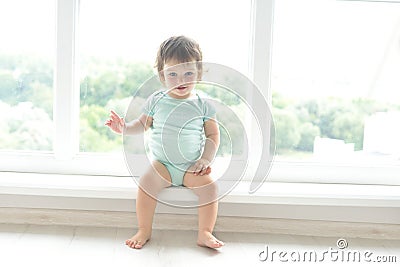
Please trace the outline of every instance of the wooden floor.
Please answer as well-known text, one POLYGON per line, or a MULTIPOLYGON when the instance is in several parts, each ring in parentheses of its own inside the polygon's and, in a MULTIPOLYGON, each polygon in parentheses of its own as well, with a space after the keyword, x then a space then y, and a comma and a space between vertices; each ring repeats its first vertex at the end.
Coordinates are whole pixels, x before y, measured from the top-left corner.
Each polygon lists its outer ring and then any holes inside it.
POLYGON ((149 243, 141 250, 133 250, 124 245, 125 239, 134 233, 136 229, 56 226, 22 225, 0 224, 0 266, 4 267, 15 266, 97 266, 174 266, 286 266, 400 266, 400 240, 346 239, 348 247, 342 251, 336 245, 338 238, 266 234, 216 233, 217 237, 224 241, 226 245, 217 251, 196 246, 196 232, 192 231, 162 230, 155 230, 149 243), (372 262, 366 263, 362 257, 360 263, 336 261, 332 261, 328 253, 333 253, 333 259, 343 251, 358 251, 363 255, 371 251, 369 258, 372 262), (294 262, 290 255, 303 255, 308 251, 315 251, 321 260, 327 250, 323 261, 317 263, 303 262, 294 262), (373 263, 377 256, 394 256, 389 259, 397 263, 373 263), (259 255, 265 258, 266 253, 261 253, 267 246, 269 251, 269 258, 260 262, 259 255), (287 252, 286 256, 279 258, 279 252, 287 252), (271 254, 275 250, 274 259, 271 262, 271 254), (287 263, 280 261, 286 259, 287 263), (336 255, 334 251, 340 251, 336 255))

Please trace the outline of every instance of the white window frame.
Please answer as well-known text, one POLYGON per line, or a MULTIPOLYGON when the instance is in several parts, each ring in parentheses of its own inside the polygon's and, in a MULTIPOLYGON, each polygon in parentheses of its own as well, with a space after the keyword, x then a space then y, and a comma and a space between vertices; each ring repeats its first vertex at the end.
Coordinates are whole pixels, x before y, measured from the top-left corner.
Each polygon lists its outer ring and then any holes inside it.
MULTIPOLYGON (((75 53, 77 30, 77 26, 79 15, 79 0, 57 0, 56 39, 56 58, 54 88, 54 124, 55 128, 53 153, 33 152, 0 153, 0 171, 11 171, 45 173, 103 175, 118 176, 127 176, 131 175, 126 165, 122 151, 119 155, 115 155, 96 153, 79 153, 79 78, 79 66, 75 53)), ((361 166, 325 164, 274 162, 267 181, 292 182, 335 183, 378 184, 400 185, 398 177, 400 173, 400 166, 361 166)), ((251 41, 251 52, 250 71, 252 78, 264 95, 271 104, 270 80, 274 0, 253 0, 253 37, 251 41)), ((144 166, 147 160, 145 156, 137 156, 137 166, 144 166)), ((254 140, 250 138, 250 147, 256 147, 254 140)), ((251 181, 252 177, 247 175, 244 179, 251 181)), ((249 161, 256 160, 250 157, 249 161)))

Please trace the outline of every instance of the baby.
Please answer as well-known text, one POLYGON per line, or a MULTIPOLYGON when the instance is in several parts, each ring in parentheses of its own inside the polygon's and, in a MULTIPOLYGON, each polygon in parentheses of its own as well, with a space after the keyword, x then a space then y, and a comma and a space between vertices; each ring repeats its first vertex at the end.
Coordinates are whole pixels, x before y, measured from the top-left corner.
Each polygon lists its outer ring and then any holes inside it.
POLYGON ((214 107, 207 102, 194 92, 195 85, 202 77, 202 54, 197 42, 184 36, 170 37, 161 44, 157 55, 156 66, 158 70, 160 80, 165 88, 152 94, 144 105, 142 114, 135 120, 127 122, 113 111, 105 124, 118 134, 139 134, 151 128, 149 147, 153 160, 151 166, 140 179, 136 202, 136 210, 138 221, 138 232, 125 242, 130 248, 141 249, 151 237, 154 214, 157 202, 156 197, 161 190, 172 185, 189 187, 199 197, 198 220, 198 232, 197 245, 218 249, 225 244, 212 234, 216 220, 218 209, 217 194, 219 190, 210 175, 210 165, 216 154, 219 144, 220 135, 214 107))

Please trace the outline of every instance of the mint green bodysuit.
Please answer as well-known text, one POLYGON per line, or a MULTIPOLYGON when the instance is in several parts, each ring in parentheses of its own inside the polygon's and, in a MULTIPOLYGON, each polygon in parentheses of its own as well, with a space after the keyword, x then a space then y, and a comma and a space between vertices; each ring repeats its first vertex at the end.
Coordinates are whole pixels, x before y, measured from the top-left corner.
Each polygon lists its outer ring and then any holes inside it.
POLYGON ((187 99, 176 99, 171 97, 164 91, 157 91, 150 96, 143 108, 143 112, 147 115, 153 118, 150 137, 149 141, 146 144, 153 160, 156 160, 165 165, 170 174, 173 185, 179 186, 183 184, 183 177, 188 168, 192 165, 201 157, 205 141, 204 130, 204 122, 211 118, 215 119, 215 108, 208 102, 203 99, 197 94, 187 99))

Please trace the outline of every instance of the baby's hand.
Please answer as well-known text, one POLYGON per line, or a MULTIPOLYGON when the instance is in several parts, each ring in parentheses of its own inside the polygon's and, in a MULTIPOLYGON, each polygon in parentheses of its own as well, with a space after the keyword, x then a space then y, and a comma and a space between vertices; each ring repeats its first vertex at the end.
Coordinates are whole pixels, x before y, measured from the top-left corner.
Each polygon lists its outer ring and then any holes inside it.
POLYGON ((110 129, 117 133, 121 134, 123 132, 125 125, 125 123, 124 118, 120 117, 118 114, 111 110, 110 118, 105 122, 105 125, 109 127, 110 127, 110 129))
POLYGON ((203 175, 211 173, 211 170, 210 163, 208 160, 201 158, 193 165, 192 164, 191 170, 194 174, 195 175, 203 175))

